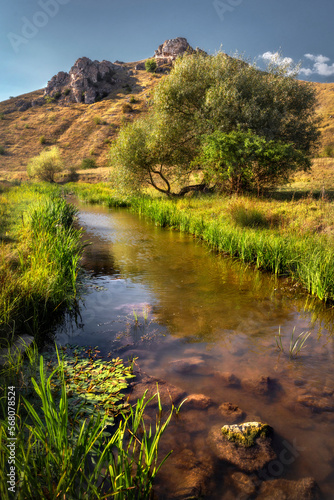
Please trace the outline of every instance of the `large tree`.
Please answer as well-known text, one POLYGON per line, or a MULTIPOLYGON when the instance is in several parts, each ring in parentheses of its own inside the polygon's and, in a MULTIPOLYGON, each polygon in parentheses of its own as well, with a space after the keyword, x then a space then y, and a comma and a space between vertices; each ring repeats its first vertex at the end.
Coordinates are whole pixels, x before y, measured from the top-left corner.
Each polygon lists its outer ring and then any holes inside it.
MULTIPOLYGON (((198 187, 203 187, 203 180, 210 184, 209 169, 202 163, 205 156, 199 156, 204 139, 217 131, 227 135, 234 131, 252 133, 270 143, 268 150, 277 142, 276 157, 281 150, 280 175, 271 176, 276 183, 288 180, 289 163, 286 159, 288 150, 283 148, 284 143, 297 152, 291 170, 307 167, 307 161, 302 161, 300 155, 309 156, 319 136, 315 115, 316 93, 310 84, 298 81, 290 68, 272 66, 264 73, 252 65, 222 53, 212 56, 197 53, 178 58, 170 75, 159 82, 154 91, 152 109, 147 117, 126 127, 121 133, 113 149, 113 159, 124 179, 127 175, 133 186, 135 178, 141 184, 149 184, 168 195, 183 193, 197 186, 189 186, 194 181, 189 174, 196 171, 201 179, 198 187), (206 176, 201 175, 206 168, 206 176)), ((254 168, 260 163, 252 161, 250 165, 254 168)), ((268 167, 266 173, 266 183, 268 186, 268 167)), ((258 174, 258 184, 262 180, 258 174)))

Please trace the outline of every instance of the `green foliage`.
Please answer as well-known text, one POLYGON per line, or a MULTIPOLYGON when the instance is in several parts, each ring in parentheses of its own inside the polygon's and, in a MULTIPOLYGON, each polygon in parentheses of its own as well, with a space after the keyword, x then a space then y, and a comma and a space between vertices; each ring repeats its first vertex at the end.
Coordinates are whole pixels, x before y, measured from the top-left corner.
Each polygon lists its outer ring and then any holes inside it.
POLYGON ((272 428, 267 424, 262 424, 259 426, 247 426, 244 430, 240 431, 234 431, 229 428, 231 427, 227 425, 221 428, 222 433, 228 440, 236 443, 240 446, 247 448, 255 445, 258 438, 264 438, 268 436, 272 432, 272 428))
POLYGON ((4 120, 5 118, 5 116, 3 112, 1 112, 0 115, 0 120, 4 120))
POLYGON ((255 134, 249 130, 245 133, 239 129, 228 133, 217 131, 205 137, 201 155, 198 160, 203 163, 203 169, 209 182, 215 182, 225 190, 238 193, 247 190, 256 190, 259 195, 263 189, 288 182, 291 174, 300 169, 306 170, 310 168, 310 162, 303 152, 295 149, 292 145, 278 141, 268 140, 255 134))
POLYGON ((59 149, 55 146, 50 149, 42 151, 39 155, 31 159, 28 164, 27 170, 29 177, 43 181, 54 182, 55 175, 63 170, 63 162, 62 162, 59 149))
MULTIPOLYGON (((70 410, 71 390, 69 390, 65 362, 58 358, 58 365, 48 362, 50 375, 48 375, 41 355, 38 373, 32 379, 34 397, 30 395, 30 401, 20 397, 17 407, 16 430, 16 468, 21 481, 16 485, 17 499, 32 498, 38 500, 62 498, 98 499, 112 496, 116 500, 142 500, 150 498, 153 482, 161 466, 169 454, 159 463, 158 458, 159 441, 170 421, 174 407, 163 423, 160 411, 157 417, 154 431, 146 426, 144 419, 145 408, 155 397, 159 397, 159 393, 146 401, 146 392, 138 401, 134 408, 129 407, 127 413, 123 413, 120 422, 112 435, 105 430, 109 417, 95 410, 89 419, 80 418, 81 406, 75 414, 70 410)), ((5 421, 1 421, 0 434, 0 488, 1 498, 9 500, 10 496, 7 486, 6 465, 9 455, 8 442, 4 430, 7 426, 5 421)), ((109 372, 109 386, 118 385, 119 381, 116 376, 109 372)), ((98 379, 91 377, 91 383, 98 383, 98 379)))
POLYGON ((0 146, 0 155, 4 155, 5 153, 5 149, 1 144, 0 146))
POLYGON ((131 103, 129 104, 134 104, 138 102, 136 98, 133 96, 131 96, 129 102, 131 103))
POLYGON ((94 116, 93 121, 94 119, 94 123, 97 125, 100 125, 102 121, 101 117, 97 116, 94 116))
POLYGON ((42 136, 40 136, 39 141, 41 145, 47 144, 46 143, 46 139, 44 135, 42 136))
POLYGON ((70 89, 69 88, 65 88, 64 91, 64 96, 68 96, 70 93, 70 89))
POLYGON ((52 97, 49 95, 45 95, 44 98, 47 104, 50 104, 54 102, 55 101, 54 97, 52 97))
POLYGON ((254 209, 248 209, 241 204, 237 204, 232 207, 231 214, 233 219, 236 223, 238 225, 245 228, 247 227, 252 228, 269 228, 269 222, 263 213, 258 210, 254 209))
POLYGON ((321 156, 333 158, 334 156, 334 144, 332 143, 333 144, 326 145, 323 150, 323 155, 321 156))
POLYGON ((299 82, 291 72, 291 68, 270 67, 266 73, 240 60, 229 57, 222 53, 210 57, 198 52, 177 59, 169 76, 161 80, 155 88, 150 113, 135 127, 128 127, 116 145, 118 151, 115 167, 124 175, 125 185, 128 178, 137 178, 136 186, 143 182, 169 195, 182 194, 189 188, 190 173, 197 174, 200 184, 191 188, 200 187, 204 184, 234 191, 250 189, 260 192, 263 188, 287 182, 292 172, 309 167, 308 157, 319 136, 315 114, 315 90, 307 84, 299 82), (206 137, 204 152, 205 165, 201 165, 198 159, 203 143, 203 137, 206 137), (130 139, 130 135, 142 150, 136 153, 130 139), (133 158, 129 163, 130 150, 133 158))
POLYGON ((81 164, 81 169, 87 169, 98 168, 97 163, 96 165, 96 161, 94 158, 86 157, 87 158, 83 158, 81 164))
POLYGON ((2 284, 0 291, 0 328, 2 336, 9 335, 14 325, 21 331, 31 333, 42 331, 46 321, 49 325, 53 316, 65 306, 73 304, 76 296, 79 262, 82 250, 80 242, 80 231, 74 229, 72 225, 76 210, 73 206, 66 203, 57 187, 49 185, 30 185, 11 189, 0 197, 1 207, 5 208, 4 226, 14 243, 0 248, 0 280, 2 284))
POLYGON ((60 91, 58 91, 53 95, 55 96, 53 96, 55 100, 58 100, 61 96, 62 95, 60 91))
POLYGON ((145 68, 147 72, 155 73, 153 72, 155 72, 157 68, 157 64, 155 59, 149 59, 145 61, 145 68))

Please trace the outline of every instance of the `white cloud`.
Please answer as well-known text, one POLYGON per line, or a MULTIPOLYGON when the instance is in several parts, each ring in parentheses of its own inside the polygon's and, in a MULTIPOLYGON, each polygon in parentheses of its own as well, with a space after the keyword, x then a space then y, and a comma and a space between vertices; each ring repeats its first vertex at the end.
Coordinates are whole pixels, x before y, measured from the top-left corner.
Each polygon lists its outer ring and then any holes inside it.
POLYGON ((301 68, 300 73, 304 74, 304 75, 308 76, 312 74, 316 74, 320 76, 334 76, 334 63, 329 65, 330 59, 326 56, 319 54, 320 55, 315 55, 307 53, 303 56, 314 62, 313 67, 311 68, 301 68))
POLYGON ((311 60, 312 60, 316 63, 325 63, 330 61, 330 58, 329 58, 325 56, 321 55, 306 54, 303 56, 311 60))
POLYGON ((278 65, 289 65, 293 63, 293 59, 289 57, 284 57, 284 58, 277 52, 273 53, 273 52, 268 51, 261 55, 260 57, 265 60, 269 61, 278 65))

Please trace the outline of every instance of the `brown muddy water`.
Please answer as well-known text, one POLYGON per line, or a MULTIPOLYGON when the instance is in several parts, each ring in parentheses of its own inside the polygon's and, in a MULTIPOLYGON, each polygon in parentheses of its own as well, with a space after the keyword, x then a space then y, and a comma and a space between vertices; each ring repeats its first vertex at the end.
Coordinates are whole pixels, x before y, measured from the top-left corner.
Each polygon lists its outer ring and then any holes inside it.
MULTIPOLYGON (((150 375, 164 379, 188 392, 207 395, 218 405, 227 401, 236 405, 246 413, 242 421, 262 420, 274 428, 278 450, 295 446, 288 462, 272 464, 265 479, 297 479, 314 476, 326 499, 334 499, 334 395, 334 379, 333 310, 310 298, 286 280, 278 280, 209 250, 207 246, 187 235, 156 227, 150 222, 123 209, 111 210, 98 206, 78 204, 80 225, 85 229, 84 239, 92 242, 85 250, 83 265, 91 277, 80 307, 80 316, 76 322, 69 318, 57 334, 58 343, 98 346, 103 356, 114 351, 125 359, 136 352, 140 368, 150 375), (306 330, 311 332, 307 345, 296 359, 290 359, 287 353, 291 334, 295 327, 295 336, 306 330), (275 380, 276 392, 256 383, 264 376, 275 380), (277 351, 275 340, 280 327, 285 353, 277 351), (230 383, 232 373, 237 383, 230 383), (306 407, 311 395, 313 403, 306 407)), ((214 407, 207 410, 192 410, 176 418, 165 438, 165 448, 171 447, 174 451, 161 471, 163 498, 173 498, 167 483, 183 482, 185 486, 196 476, 195 482, 202 482, 202 490, 212 486, 205 498, 211 499, 257 498, 250 496, 239 496, 225 478, 229 470, 227 464, 215 465, 213 478, 203 475, 203 468, 212 470, 205 460, 212 455, 206 437, 213 424, 226 423, 214 407), (202 456, 206 457, 200 474, 196 468, 202 456), (181 468, 174 468, 179 461, 184 462, 181 468)))

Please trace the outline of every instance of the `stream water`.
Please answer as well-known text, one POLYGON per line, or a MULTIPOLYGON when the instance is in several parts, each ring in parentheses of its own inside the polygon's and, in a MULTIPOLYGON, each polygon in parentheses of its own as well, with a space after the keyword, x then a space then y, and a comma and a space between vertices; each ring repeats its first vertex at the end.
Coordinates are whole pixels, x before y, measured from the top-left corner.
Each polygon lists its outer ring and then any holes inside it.
MULTIPOLYGON (((89 287, 81 300, 80 317, 76 322, 69 317, 55 335, 59 343, 98 346, 103 356, 127 344, 121 358, 136 352, 141 369, 150 374, 164 379, 188 392, 209 396, 216 403, 230 402, 239 406, 247 415, 246 421, 259 419, 270 424, 281 441, 293 444, 296 450, 293 460, 272 470, 270 478, 298 479, 311 476, 315 478, 327 500, 334 498, 334 411, 328 411, 328 400, 333 402, 334 378, 333 311, 307 296, 285 279, 276 279, 209 250, 201 241, 174 231, 156 227, 150 222, 123 209, 111 210, 98 206, 90 206, 77 203, 79 210, 79 223, 85 229, 84 239, 92 243, 85 248, 83 266, 91 276, 89 287), (288 348, 293 328, 296 336, 305 330, 311 332, 307 345, 295 359, 289 359, 288 348), (276 381, 279 391, 268 395, 256 383, 264 376, 276 381), (312 394, 315 401, 326 402, 326 409, 303 404, 312 394), (278 351, 274 340, 280 329, 285 352, 278 351), (232 374, 242 382, 230 384, 232 374)), ((212 410, 205 413, 195 412, 186 426, 175 427, 180 448, 191 448, 193 454, 207 453, 206 433, 216 418, 212 410)), ((234 498, 218 473, 213 491, 208 498, 234 498)), ((167 474, 174 455, 164 465, 167 474)))

